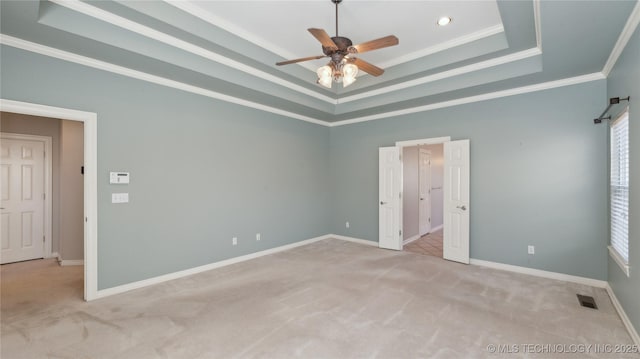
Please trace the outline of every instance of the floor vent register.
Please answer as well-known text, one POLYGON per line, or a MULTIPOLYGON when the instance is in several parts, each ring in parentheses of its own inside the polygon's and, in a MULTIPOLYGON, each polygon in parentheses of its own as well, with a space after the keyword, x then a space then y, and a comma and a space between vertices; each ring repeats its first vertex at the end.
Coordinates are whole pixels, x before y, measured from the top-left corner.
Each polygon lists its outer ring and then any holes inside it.
POLYGON ((593 309, 598 309, 597 305, 594 298, 591 296, 589 296, 577 294, 577 297, 579 302, 581 306, 593 309))

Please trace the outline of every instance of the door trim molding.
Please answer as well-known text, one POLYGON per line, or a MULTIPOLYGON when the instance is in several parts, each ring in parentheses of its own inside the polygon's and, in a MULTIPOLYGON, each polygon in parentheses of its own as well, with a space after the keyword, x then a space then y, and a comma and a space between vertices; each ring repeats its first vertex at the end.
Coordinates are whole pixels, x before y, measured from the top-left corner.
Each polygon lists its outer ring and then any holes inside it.
POLYGON ((43 228, 45 238, 43 246, 43 258, 52 258, 52 220, 53 210, 52 197, 53 193, 52 178, 52 137, 46 136, 14 133, 0 132, 0 137, 4 139, 25 140, 43 142, 45 147, 44 170, 44 184, 45 190, 44 213, 43 212, 44 220, 44 230, 43 228))
POLYGON ((84 122, 84 161, 85 165, 84 184, 84 215, 85 219, 84 238, 84 300, 89 301, 97 298, 98 271, 97 260, 97 227, 98 223, 97 210, 97 113, 76 110, 31 103, 4 99, 0 99, 0 111, 29 115, 84 122))
POLYGON ((396 147, 409 147, 423 145, 438 144, 451 141, 451 136, 446 136, 442 137, 430 138, 413 140, 403 141, 397 141, 395 144, 396 147))
MULTIPOLYGON (((402 154, 403 147, 410 147, 423 145, 440 144, 451 141, 451 136, 444 136, 442 137, 426 138, 413 140, 397 141, 395 142, 395 146, 400 148, 400 153, 402 154)), ((400 212, 400 226, 403 234, 404 233, 403 222, 403 206, 400 206, 399 210, 400 212)), ((404 196, 404 180, 400 180, 400 192, 403 198, 404 196)), ((401 174, 404 167, 404 159, 402 155, 401 157, 400 163, 401 165, 401 174)), ((401 243, 399 248, 401 248, 407 243, 401 243)), ((447 159, 443 158, 444 164, 446 164, 446 160, 447 159)), ((443 193, 445 184, 443 182, 443 193)))

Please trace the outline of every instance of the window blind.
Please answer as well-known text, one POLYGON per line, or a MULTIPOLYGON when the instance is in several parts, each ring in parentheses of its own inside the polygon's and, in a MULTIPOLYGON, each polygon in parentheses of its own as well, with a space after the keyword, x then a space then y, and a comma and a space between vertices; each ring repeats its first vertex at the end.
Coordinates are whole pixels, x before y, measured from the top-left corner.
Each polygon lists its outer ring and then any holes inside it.
POLYGON ((628 234, 629 192, 629 150, 628 111, 626 111, 611 123, 611 129, 610 133, 611 139, 611 152, 610 205, 611 245, 618 253, 627 265, 629 260, 628 249, 629 245, 628 234))

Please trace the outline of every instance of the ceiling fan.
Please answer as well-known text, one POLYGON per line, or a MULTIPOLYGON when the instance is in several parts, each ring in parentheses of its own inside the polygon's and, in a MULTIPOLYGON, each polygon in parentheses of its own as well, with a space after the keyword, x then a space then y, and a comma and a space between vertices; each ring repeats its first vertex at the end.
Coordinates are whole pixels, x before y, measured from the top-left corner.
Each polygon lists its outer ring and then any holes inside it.
POLYGON ((357 54, 396 45, 400 42, 397 37, 392 35, 362 43, 354 46, 350 38, 338 36, 338 6, 343 0, 330 0, 335 4, 336 12, 336 36, 330 37, 324 29, 310 28, 308 30, 322 45, 323 55, 314 56, 285 61, 275 63, 279 66, 319 59, 326 57, 332 58, 327 65, 320 67, 317 71, 318 78, 316 82, 330 89, 333 81, 338 82, 342 82, 345 88, 355 81, 359 69, 374 76, 379 76, 383 74, 384 70, 359 58, 355 57, 357 54))

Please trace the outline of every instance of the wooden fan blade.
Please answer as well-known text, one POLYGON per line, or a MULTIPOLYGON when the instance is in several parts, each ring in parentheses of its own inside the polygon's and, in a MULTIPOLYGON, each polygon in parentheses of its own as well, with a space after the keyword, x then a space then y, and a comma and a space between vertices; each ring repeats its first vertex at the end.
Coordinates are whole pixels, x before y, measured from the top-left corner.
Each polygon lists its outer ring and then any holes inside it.
POLYGON ((323 47, 328 48, 332 50, 338 50, 337 46, 328 34, 323 29, 309 28, 308 31, 321 43, 323 47))
POLYGON ((374 40, 369 41, 354 46, 358 53, 362 53, 374 50, 391 46, 399 45, 399 39, 393 35, 392 35, 374 40))
POLYGON ((292 60, 284 61, 276 63, 277 66, 287 65, 290 64, 307 61, 319 59, 326 57, 326 55, 320 55, 318 56, 314 56, 296 59, 292 60))
POLYGON ((378 67, 358 58, 357 58, 353 60, 353 62, 359 69, 365 72, 374 76, 379 76, 383 74, 384 70, 378 67))

